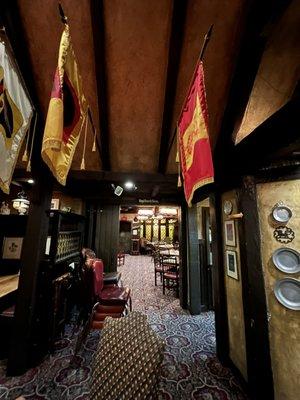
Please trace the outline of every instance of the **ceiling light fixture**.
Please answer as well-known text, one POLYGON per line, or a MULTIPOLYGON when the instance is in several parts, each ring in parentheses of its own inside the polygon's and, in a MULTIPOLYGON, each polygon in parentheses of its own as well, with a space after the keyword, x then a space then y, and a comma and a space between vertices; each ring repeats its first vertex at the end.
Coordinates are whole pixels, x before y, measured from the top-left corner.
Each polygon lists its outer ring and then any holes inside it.
POLYGON ((17 198, 13 200, 13 208, 14 208, 19 211, 17 212, 21 215, 22 215, 26 214, 29 208, 29 205, 30 203, 24 191, 22 191, 18 193, 17 198))
POLYGON ((26 181, 30 184, 34 184, 34 180, 31 178, 26 181))
POLYGON ((177 216, 177 210, 176 208, 166 207, 162 207, 158 209, 161 214, 168 215, 177 216))
POLYGON ((135 184, 131 181, 126 181, 124 185, 126 189, 131 190, 135 188, 135 184))
POLYGON ((120 196, 123 192, 123 188, 120 186, 116 186, 113 184, 111 184, 112 189, 114 190, 114 194, 118 196, 120 196))
POLYGON ((138 215, 148 216, 152 216, 153 214, 153 210, 151 209, 138 209, 138 215))

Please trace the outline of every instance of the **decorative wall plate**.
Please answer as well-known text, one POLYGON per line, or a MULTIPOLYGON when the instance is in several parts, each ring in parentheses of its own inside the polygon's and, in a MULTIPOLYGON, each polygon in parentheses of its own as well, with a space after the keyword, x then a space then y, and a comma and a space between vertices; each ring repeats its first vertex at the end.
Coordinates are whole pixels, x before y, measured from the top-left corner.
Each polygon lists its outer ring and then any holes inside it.
POLYGON ((277 281, 274 287, 274 293, 278 301, 284 306, 289 309, 294 310, 300 310, 300 281, 296 279, 292 278, 285 278, 277 281))
POLYGON ((295 250, 288 248, 279 248, 273 253, 272 258, 273 262, 276 267, 276 268, 285 273, 290 273, 288 274, 296 273, 300 272, 300 254, 295 250))
POLYGON ((292 216, 292 212, 290 208, 284 205, 282 204, 284 203, 279 203, 277 204, 276 204, 272 211, 272 215, 275 221, 278 222, 283 223, 287 223, 290 219, 292 216))
POLYGON ((233 205, 231 201, 230 200, 226 200, 224 203, 223 210, 226 215, 230 215, 231 214, 233 209, 233 205))
POLYGON ((295 232, 290 228, 286 226, 279 226, 274 230, 273 235, 274 237, 278 242, 286 244, 291 242, 294 240, 295 236, 295 232))

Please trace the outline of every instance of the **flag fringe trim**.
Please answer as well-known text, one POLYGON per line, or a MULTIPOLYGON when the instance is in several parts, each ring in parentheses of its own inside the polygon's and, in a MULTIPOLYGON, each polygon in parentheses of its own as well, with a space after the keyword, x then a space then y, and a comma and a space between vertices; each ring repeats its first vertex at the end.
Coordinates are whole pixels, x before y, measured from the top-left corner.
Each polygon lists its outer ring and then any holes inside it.
POLYGON ((192 202, 193 196, 196 190, 203 186, 207 184, 215 182, 213 177, 208 177, 210 178, 201 179, 203 180, 199 181, 193 186, 190 197, 187 200, 188 206, 190 207, 192 206, 192 202))
MULTIPOLYGON (((52 173, 53 175, 61 185, 66 186, 66 182, 69 171, 70 171, 72 162, 70 163, 69 164, 67 169, 65 178, 62 178, 58 175, 47 154, 44 150, 42 153, 42 158, 44 162, 45 162, 52 173)), ((82 129, 84 118, 84 117, 81 113, 81 118, 83 118, 83 121, 81 121, 81 126, 80 131, 76 138, 76 143, 72 146, 71 151, 69 157, 69 159, 73 159, 73 157, 80 139, 82 129)))
MULTIPOLYGON (((2 191, 6 194, 9 194, 10 192, 10 184, 12 179, 16 164, 19 158, 20 157, 16 157, 13 164, 10 175, 7 181, 3 182, 1 178, 0 181, 0 187, 2 191), (9 182, 9 184, 5 183, 8 182, 9 182)), ((24 126, 22 130, 24 131, 28 130, 29 124, 33 115, 34 111, 32 110, 30 115, 28 119, 28 123, 24 126)), ((25 133, 22 139, 21 138, 20 148, 20 150, 22 146, 26 136, 26 134, 25 133)))

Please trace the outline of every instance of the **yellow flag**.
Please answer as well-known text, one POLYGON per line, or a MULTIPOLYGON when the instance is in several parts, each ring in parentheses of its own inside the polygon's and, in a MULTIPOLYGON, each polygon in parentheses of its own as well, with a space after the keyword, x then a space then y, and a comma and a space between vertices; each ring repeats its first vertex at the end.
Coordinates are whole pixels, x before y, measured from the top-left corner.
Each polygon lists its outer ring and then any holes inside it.
POLYGON ((59 183, 65 186, 68 173, 72 162, 73 156, 79 140, 82 129, 83 122, 87 107, 85 98, 83 94, 82 83, 72 45, 68 25, 66 25, 62 34, 59 51, 58 64, 55 75, 48 111, 44 133, 42 149, 42 158, 48 166, 59 183))

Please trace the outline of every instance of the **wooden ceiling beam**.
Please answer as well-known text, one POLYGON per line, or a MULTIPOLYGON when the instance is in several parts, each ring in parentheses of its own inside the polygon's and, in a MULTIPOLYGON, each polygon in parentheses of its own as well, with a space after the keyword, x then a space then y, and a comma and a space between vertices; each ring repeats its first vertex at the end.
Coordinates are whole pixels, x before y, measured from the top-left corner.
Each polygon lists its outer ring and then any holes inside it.
POLYGON ((100 138, 100 146, 102 165, 103 170, 110 170, 111 166, 110 160, 109 145, 108 116, 108 110, 107 103, 108 105, 107 92, 107 69, 105 59, 105 32, 104 21, 103 0, 91 0, 91 15, 93 36, 95 63, 96 79, 99 116, 100 138))
POLYGON ((172 121, 176 95, 177 82, 179 71, 180 59, 182 48, 185 23, 186 19, 187 5, 188 2, 180 0, 173 0, 173 6, 171 28, 169 43, 169 47, 167 71, 165 95, 164 107, 162 123, 161 138, 159 158, 158 171, 160 173, 165 173, 167 167, 169 144, 171 136, 173 132, 172 121))
POLYGON ((71 179, 84 180, 102 181, 115 182, 124 182, 129 180, 134 182, 135 184, 144 182, 153 184, 164 183, 169 183, 173 184, 177 189, 177 174, 165 174, 137 173, 125 173, 109 171, 70 171, 69 176, 71 179))

